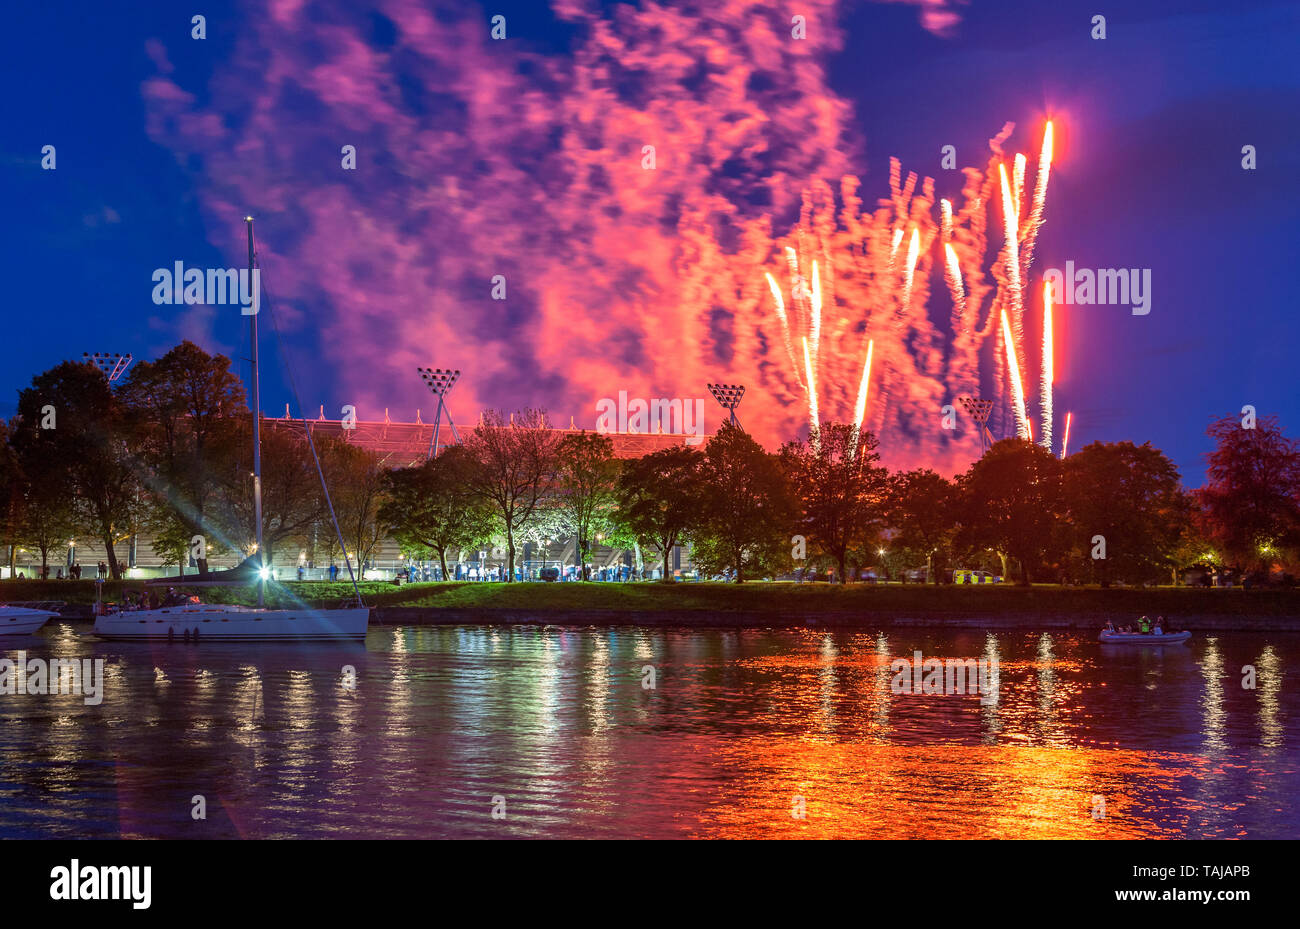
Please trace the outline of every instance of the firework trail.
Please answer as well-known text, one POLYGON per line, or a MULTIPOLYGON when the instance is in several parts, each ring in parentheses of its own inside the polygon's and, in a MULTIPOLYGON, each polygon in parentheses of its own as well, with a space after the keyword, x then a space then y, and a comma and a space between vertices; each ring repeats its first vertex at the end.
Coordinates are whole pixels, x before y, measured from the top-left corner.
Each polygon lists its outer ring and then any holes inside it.
POLYGON ((953 301, 953 310, 952 315, 954 335, 959 333, 959 328, 965 320, 966 310, 966 303, 960 265, 955 251, 950 243, 945 243, 945 267, 946 279, 949 285, 953 301))
POLYGON ((854 421, 854 432, 856 444, 856 436, 861 430, 865 415, 868 396, 871 369, 874 346, 874 340, 869 340, 855 408, 854 421))
POLYGON ((1007 366, 1011 381, 1013 401, 1017 427, 1017 437, 1027 439, 1030 435, 1021 378, 1012 333, 1005 309, 1001 315, 1002 333, 1006 352, 1007 366))
POLYGON ((910 306, 914 280, 914 276, 919 250, 918 230, 914 227, 908 249, 904 281, 903 294, 900 304, 900 313, 906 315, 907 311, 910 306))
POLYGON ((1017 153, 1014 160, 1014 201, 1017 220, 1021 214, 1023 206, 1024 184, 1026 172, 1027 160, 1023 153, 1017 153))
POLYGON ((1063 460, 1066 456, 1068 451, 1068 445, 1072 416, 1072 412, 1067 412, 1067 418, 1065 428, 1061 457, 1063 460))
POLYGON ((1053 399, 1052 388, 1054 375, 1053 362, 1053 325, 1050 283, 1044 283, 1044 304, 1040 398, 1040 407, 1042 423, 1039 443, 1050 452, 1052 447, 1053 415, 1053 399))
POLYGON ((772 294, 777 315, 782 326, 783 338, 791 366, 799 383, 800 388, 804 387, 803 381, 799 376, 799 366, 795 356, 789 323, 781 290, 771 273, 767 273, 766 277, 772 294))
POLYGON ((1009 186, 1005 165, 999 165, 1003 203, 1006 258, 1007 292, 1017 345, 1023 337, 1021 321, 1023 300, 1019 254, 1018 225, 1018 211, 1013 194, 1009 186))
POLYGON ((815 435, 818 431, 820 422, 819 415, 817 386, 813 367, 809 352, 808 337, 802 337, 803 354, 804 358, 808 388, 808 402, 811 433, 815 435))
POLYGON ((812 265, 811 314, 811 322, 810 327, 812 343, 811 357, 814 371, 817 369, 821 339, 822 319, 822 297, 820 281, 820 276, 818 272, 818 263, 814 258, 812 265))
MULTIPOLYGON (((904 173, 897 159, 890 159, 890 193, 871 210, 862 205, 856 178, 843 177, 838 199, 829 186, 817 181, 806 191, 799 226, 772 244, 789 271, 788 292, 778 283, 780 276, 764 271, 774 308, 754 331, 764 345, 782 339, 789 366, 769 369, 791 392, 802 391, 811 428, 852 409, 855 425, 889 438, 924 446, 927 462, 968 460, 970 448, 947 445, 952 434, 934 435, 933 412, 959 395, 984 395, 995 401, 995 415, 1022 438, 1032 436, 1024 391, 1023 295, 1032 244, 1045 214, 1048 169, 1052 155, 1052 126, 1048 123, 1032 188, 1025 158, 1002 150, 1014 127, 1009 123, 989 142, 991 155, 984 169, 968 168, 960 200, 936 198, 932 179, 904 173), (951 320, 933 323, 927 308, 932 264, 936 261, 952 302, 951 320), (995 260, 987 231, 1001 206, 1001 240, 995 260), (781 333, 762 333, 777 324, 781 333), (801 270, 811 264, 811 279, 801 270)), ((1042 407, 1044 442, 1053 434, 1049 395, 1042 407)), ((1053 373, 1044 370, 1049 392, 1053 373)))
POLYGON ((1035 188, 1030 213, 1025 226, 1020 231, 1020 236, 1024 243, 1024 263, 1027 268, 1032 261, 1038 232, 1042 224, 1053 152, 1053 123, 1048 121, 1045 127, 1040 155, 1035 188))

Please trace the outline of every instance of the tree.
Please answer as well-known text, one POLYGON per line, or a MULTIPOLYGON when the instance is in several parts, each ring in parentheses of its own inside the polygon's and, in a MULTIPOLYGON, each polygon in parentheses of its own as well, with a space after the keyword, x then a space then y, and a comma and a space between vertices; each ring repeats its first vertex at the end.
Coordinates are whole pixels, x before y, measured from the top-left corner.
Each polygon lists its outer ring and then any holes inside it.
MULTIPOLYGON (((263 547, 261 563, 270 566, 275 549, 283 542, 310 537, 315 524, 328 516, 317 468, 305 435, 296 425, 272 424, 264 420, 260 435, 261 447, 263 519, 263 547)), ((235 424, 234 447, 240 450, 236 468, 224 476, 214 508, 214 521, 222 535, 243 551, 251 553, 254 548, 254 526, 255 518, 251 453, 251 414, 245 413, 235 424)))
POLYGON ((618 486, 617 520, 632 536, 659 553, 663 566, 662 581, 673 583, 670 559, 673 549, 685 540, 690 529, 696 522, 703 504, 702 454, 686 446, 673 446, 624 462, 618 486))
POLYGON ((1105 588, 1113 580, 1140 582, 1162 575, 1174 567, 1175 553, 1191 514, 1175 465, 1149 442, 1139 446, 1127 441, 1115 443, 1094 442, 1076 452, 1064 461, 1064 490, 1073 548, 1105 588), (1098 535, 1104 539, 1105 557, 1093 557, 1098 535))
POLYGON ((533 517, 545 495, 553 490, 556 468, 557 433, 546 428, 543 411, 529 409, 515 414, 508 419, 496 410, 486 411, 465 445, 478 464, 470 473, 470 488, 477 498, 491 506, 505 533, 508 564, 506 579, 513 582, 516 538, 533 517))
POLYGON ((706 446, 701 472, 704 495, 699 518, 692 532, 693 560, 707 572, 734 571, 737 583, 743 583, 746 575, 759 576, 780 564, 797 517, 785 476, 779 462, 736 425, 725 422, 706 446))
POLYGON ((50 552, 61 549, 66 552, 69 541, 77 532, 78 523, 73 502, 55 488, 40 481, 27 480, 24 475, 21 486, 22 500, 18 525, 19 541, 24 545, 41 553, 41 576, 46 575, 50 552))
MULTIPOLYGON (((341 439, 326 438, 317 440, 317 452, 321 457, 322 469, 344 544, 364 570, 383 534, 383 524, 380 518, 380 510, 385 500, 385 470, 375 453, 341 439)), ((321 533, 333 534, 335 528, 326 502, 322 497, 321 533)))
POLYGON ((91 364, 68 361, 33 378, 32 386, 19 392, 19 427, 13 439, 21 470, 33 481, 40 483, 42 498, 47 493, 60 495, 60 499, 71 500, 77 523, 94 533, 106 551, 112 578, 121 579, 121 568, 113 546, 130 533, 138 518, 140 484, 125 440, 128 432, 124 406, 111 388, 104 374, 91 364))
POLYGON ((16 454, 10 442, 10 430, 8 424, 0 419, 0 540, 8 549, 8 565, 11 578, 15 576, 16 549, 21 542, 20 521, 23 508, 23 481, 16 454))
POLYGON ((577 556, 583 581, 588 580, 587 558, 591 551, 590 544, 593 534, 610 530, 615 504, 619 478, 619 462, 613 458, 613 445, 608 436, 584 431, 564 435, 557 447, 556 487, 554 496, 556 523, 561 532, 575 536, 577 556))
POLYGON ((937 583, 935 572, 935 556, 948 550, 956 531, 956 489, 951 482, 930 469, 917 469, 892 476, 890 483, 890 525, 895 531, 892 542, 895 546, 925 555, 927 566, 926 583, 937 583))
POLYGON ((1252 428, 1245 428, 1237 417, 1229 416, 1212 423, 1206 433, 1216 441, 1216 449, 1207 455, 1207 482, 1195 493, 1204 511, 1205 530, 1229 562, 1241 567, 1266 565, 1276 549, 1295 549, 1300 542, 1300 445, 1285 436, 1275 416, 1259 418, 1252 428))
POLYGON ((865 537, 872 526, 883 522, 888 476, 884 468, 878 466, 877 440, 871 433, 858 430, 850 424, 826 422, 807 441, 789 442, 782 447, 780 457, 801 512, 801 527, 809 542, 836 563, 841 584, 847 581, 846 561, 849 551, 865 537))
POLYGON ((429 551, 437 554, 444 580, 451 578, 446 559, 447 550, 465 550, 487 543, 495 528, 491 509, 470 492, 471 471, 477 464, 465 446, 451 446, 436 457, 418 466, 390 471, 385 476, 385 500, 379 511, 380 521, 404 549, 411 553, 429 551))
MULTIPOLYGON (((144 519, 155 538, 155 549, 175 561, 183 575, 193 535, 205 537, 205 552, 220 550, 220 536, 208 522, 218 487, 234 480, 239 452, 233 445, 239 435, 232 426, 244 406, 244 392, 238 377, 230 369, 230 359, 220 355, 213 356, 186 340, 155 361, 137 362, 119 391, 127 410, 133 450, 144 471, 149 507, 144 519)), ((198 570, 207 571, 207 557, 198 557, 198 570)))
POLYGON ((961 534, 965 543, 977 547, 987 547, 1014 556, 1020 563, 1021 584, 1029 585, 1032 571, 1055 553, 1060 543, 1059 521, 1062 509, 1061 462, 1048 451, 1026 440, 1012 438, 997 442, 971 467, 961 480, 961 534))

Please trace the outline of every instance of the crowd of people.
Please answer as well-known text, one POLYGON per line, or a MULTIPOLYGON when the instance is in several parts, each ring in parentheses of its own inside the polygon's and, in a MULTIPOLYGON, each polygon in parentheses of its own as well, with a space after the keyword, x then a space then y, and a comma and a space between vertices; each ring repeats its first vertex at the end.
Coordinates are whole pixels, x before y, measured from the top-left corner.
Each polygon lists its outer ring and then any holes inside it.
POLYGON ((1172 624, 1166 622, 1163 616, 1157 616, 1153 622, 1146 615, 1142 615, 1136 624, 1126 624, 1117 628, 1112 622, 1108 621, 1105 628, 1105 632, 1124 634, 1163 635, 1167 632, 1173 632, 1172 624))

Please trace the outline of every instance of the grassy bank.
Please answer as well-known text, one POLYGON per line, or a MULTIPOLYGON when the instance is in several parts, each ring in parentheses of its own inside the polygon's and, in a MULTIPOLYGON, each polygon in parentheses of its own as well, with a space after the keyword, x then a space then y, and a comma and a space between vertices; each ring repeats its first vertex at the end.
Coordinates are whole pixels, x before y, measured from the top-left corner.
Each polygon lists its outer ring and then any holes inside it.
MULTIPOLYGON (((933 614, 1088 613, 1254 616, 1300 616, 1300 591, 1178 588, 1123 589, 993 586, 989 587, 897 585, 833 585, 753 582, 741 585, 714 583, 657 584, 577 583, 434 583, 397 586, 384 582, 362 583, 362 596, 371 607, 399 607, 552 611, 579 610, 755 612, 759 613, 885 611, 933 614)), ((0 581, 0 602, 59 599, 71 604, 88 604, 96 598, 93 581, 0 581)), ((350 583, 306 582, 268 586, 268 605, 333 605, 353 594, 350 583)), ((188 589, 178 583, 177 588, 197 594, 207 602, 252 603, 255 595, 251 589, 217 587, 188 589)), ((109 600, 120 599, 122 588, 140 589, 139 582, 105 582, 104 597, 109 600)))

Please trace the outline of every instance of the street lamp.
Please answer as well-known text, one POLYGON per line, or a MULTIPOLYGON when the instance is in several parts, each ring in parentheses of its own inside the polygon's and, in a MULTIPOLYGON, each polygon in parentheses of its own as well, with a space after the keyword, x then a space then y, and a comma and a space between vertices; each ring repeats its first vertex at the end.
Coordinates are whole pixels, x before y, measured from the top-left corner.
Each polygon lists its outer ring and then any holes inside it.
POLYGON ((713 397, 723 408, 728 410, 730 415, 730 421, 733 425, 740 426, 735 411, 741 401, 746 389, 743 385, 723 384, 707 384, 708 388, 713 397))
MULTIPOLYGON (((430 391, 438 397, 438 404, 430 450, 430 457, 435 457, 437 453, 437 445, 442 415, 445 408, 445 398, 459 378, 461 373, 459 369, 436 369, 417 367, 417 371, 430 391)), ((449 410, 445 411, 457 442, 459 442, 459 436, 449 410)))

